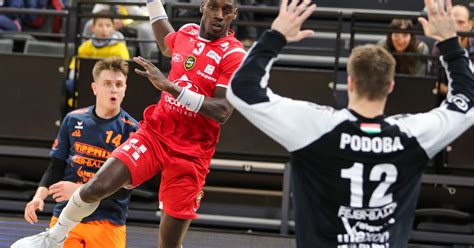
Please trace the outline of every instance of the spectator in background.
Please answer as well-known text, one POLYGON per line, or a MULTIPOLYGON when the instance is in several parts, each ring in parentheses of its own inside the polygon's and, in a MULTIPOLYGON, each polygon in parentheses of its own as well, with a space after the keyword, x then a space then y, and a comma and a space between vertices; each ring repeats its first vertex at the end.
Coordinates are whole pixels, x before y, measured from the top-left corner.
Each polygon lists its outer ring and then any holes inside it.
MULTIPOLYGON (((116 56, 129 61, 130 58, 128 49, 124 40, 124 36, 120 32, 116 31, 114 25, 114 21, 112 18, 104 17, 98 17, 93 19, 92 30, 92 38, 82 43, 78 49, 78 56, 85 58, 104 58, 116 56)), ((75 65, 74 59, 70 65, 71 70, 75 65)), ((102 11, 98 14, 110 14, 106 11, 102 11)))
MULTIPOLYGON (((21 31, 21 28, 20 19, 19 15, 15 14, 8 15, 0 14, 0 32, 3 31, 21 31)), ((1 7, 17 8, 21 8, 24 7, 23 0, 4 0, 2 4, 0 4, 1 7)))
MULTIPOLYGON (((472 20, 469 9, 463 5, 455 5, 452 9, 452 13, 455 23, 456 32, 472 32, 473 26, 472 20)), ((447 81, 447 77, 444 70, 440 64, 439 59, 434 59, 433 62, 432 73, 437 74, 437 82, 434 91, 436 93, 440 96, 440 101, 444 100, 446 96, 448 90, 447 81)), ((474 53, 474 37, 462 36, 458 36, 458 40, 462 48, 467 50, 473 62, 472 56, 474 53)), ((437 58, 441 55, 440 50, 435 43, 431 54, 437 58)))
MULTIPOLYGON (((152 55, 154 53, 158 54, 158 49, 151 26, 148 21, 127 19, 115 19, 114 22, 116 29, 120 31, 124 30, 125 37, 130 37, 127 35, 128 31, 136 32, 136 34, 131 35, 132 38, 144 39, 154 41, 152 42, 138 42, 139 51, 141 56, 149 59, 152 55)), ((142 7, 134 5, 117 5, 99 4, 95 4, 92 13, 98 13, 104 11, 117 14, 124 15, 129 15, 148 16, 148 11, 145 6, 142 7)), ((85 26, 83 32, 83 36, 91 36, 92 32, 92 21, 88 21, 85 26)))
MULTIPOLYGON (((429 49, 426 43, 417 40, 415 33, 390 32, 385 39, 379 41, 377 44, 383 47, 393 55, 396 61, 396 73, 421 76, 427 74, 428 64, 428 59, 414 56, 404 55, 406 53, 411 53, 419 55, 429 55, 429 49)), ((393 19, 390 25, 390 28, 394 29, 413 30, 413 24, 411 20, 405 19, 393 19)))
POLYGON ((0 32, 3 31, 21 31, 21 27, 20 22, 16 19, 12 19, 11 17, 4 15, 0 15, 0 32))
MULTIPOLYGON (((93 19, 92 30, 92 38, 82 43, 78 49, 78 58, 100 58, 119 57, 125 60, 129 60, 130 58, 128 49, 124 40, 123 42, 124 37, 121 33, 115 30, 114 25, 114 20, 111 18, 98 17, 93 19)), ((70 71, 68 80, 66 82, 66 89, 70 97, 74 90, 74 76, 76 67, 76 58, 73 58, 69 66, 70 71)), ((102 11, 98 14, 110 14, 106 11, 102 11)), ((72 101, 68 100, 68 105, 72 108, 72 101)))

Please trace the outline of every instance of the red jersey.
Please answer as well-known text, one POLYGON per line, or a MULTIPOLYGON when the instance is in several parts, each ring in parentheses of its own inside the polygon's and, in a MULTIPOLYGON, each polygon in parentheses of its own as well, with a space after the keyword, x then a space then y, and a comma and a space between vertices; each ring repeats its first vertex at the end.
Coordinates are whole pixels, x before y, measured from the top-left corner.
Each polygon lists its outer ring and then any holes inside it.
MULTIPOLYGON (((168 79, 178 85, 208 97, 213 97, 216 87, 227 87, 233 73, 240 65, 246 53, 241 43, 234 37, 234 33, 230 30, 227 36, 211 41, 199 37, 200 26, 193 24, 186 24, 179 31, 166 35, 166 41, 172 55, 171 68, 168 79)), ((220 132, 220 125, 215 121, 203 115, 189 111, 169 93, 163 92, 158 103, 147 108, 144 113, 145 122, 150 129, 173 150, 189 155, 198 157, 209 158, 213 156, 220 132)))

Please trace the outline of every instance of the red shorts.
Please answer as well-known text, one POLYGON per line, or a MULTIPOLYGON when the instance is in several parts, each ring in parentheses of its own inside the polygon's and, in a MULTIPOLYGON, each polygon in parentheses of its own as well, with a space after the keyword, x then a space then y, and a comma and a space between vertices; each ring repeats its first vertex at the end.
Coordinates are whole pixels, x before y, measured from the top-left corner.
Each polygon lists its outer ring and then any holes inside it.
POLYGON ((159 195, 160 207, 165 213, 176 218, 183 219, 192 219, 197 218, 196 212, 200 205, 200 201, 203 196, 203 188, 206 176, 209 172, 210 158, 200 158, 186 155, 172 150, 144 126, 140 126, 137 132, 130 135, 129 139, 114 151, 111 156, 121 160, 128 168, 131 174, 133 188, 148 180, 158 173, 162 172, 159 195))

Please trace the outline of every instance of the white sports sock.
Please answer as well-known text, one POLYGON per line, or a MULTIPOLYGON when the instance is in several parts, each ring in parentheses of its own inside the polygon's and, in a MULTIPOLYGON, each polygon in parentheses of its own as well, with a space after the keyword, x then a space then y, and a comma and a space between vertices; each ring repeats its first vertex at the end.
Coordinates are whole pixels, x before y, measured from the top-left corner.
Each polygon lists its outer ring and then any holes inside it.
POLYGON ((87 203, 82 200, 79 193, 82 186, 76 190, 71 197, 66 206, 62 211, 58 219, 58 221, 49 231, 50 235, 56 242, 60 242, 65 239, 67 235, 76 225, 80 223, 82 219, 88 216, 94 212, 98 207, 100 202, 91 203, 87 203))

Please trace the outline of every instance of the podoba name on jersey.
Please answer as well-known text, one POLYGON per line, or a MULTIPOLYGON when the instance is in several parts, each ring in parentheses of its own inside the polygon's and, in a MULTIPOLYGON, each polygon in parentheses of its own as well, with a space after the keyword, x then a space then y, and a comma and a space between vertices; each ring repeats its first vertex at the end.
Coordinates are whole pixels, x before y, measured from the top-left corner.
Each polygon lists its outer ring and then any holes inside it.
POLYGON ((349 148, 353 151, 369 152, 378 153, 389 153, 399 151, 405 149, 401 143, 400 137, 396 136, 397 137, 368 137, 364 136, 352 135, 345 133, 341 133, 340 144, 340 149, 345 149, 349 148))

